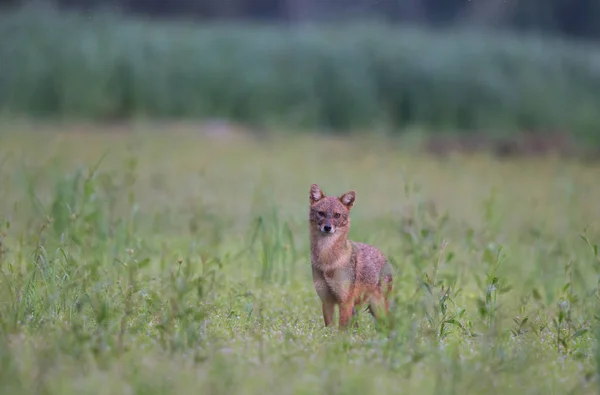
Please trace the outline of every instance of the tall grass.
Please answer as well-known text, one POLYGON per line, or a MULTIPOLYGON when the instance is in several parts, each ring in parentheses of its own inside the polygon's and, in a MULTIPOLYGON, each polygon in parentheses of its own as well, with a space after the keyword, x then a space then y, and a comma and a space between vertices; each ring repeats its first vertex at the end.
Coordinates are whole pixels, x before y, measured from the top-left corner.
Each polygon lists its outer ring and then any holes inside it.
POLYGON ((429 394, 597 393, 598 273, 600 269, 597 168, 549 159, 502 163, 486 157, 452 158, 442 163, 374 141, 337 141, 304 137, 258 145, 247 141, 213 141, 190 134, 61 133, 31 134, 29 127, 3 131, 0 147, 0 341, 0 390, 9 394, 212 393, 346 394, 407 392, 429 394), (311 283, 307 221, 308 186, 317 181, 329 195, 355 188, 358 199, 352 213, 351 239, 375 244, 388 255, 394 269, 395 288, 390 319, 374 325, 367 313, 360 315, 359 329, 346 334, 324 328, 318 299, 311 283))
POLYGON ((293 127, 347 129, 382 127, 398 130, 408 126, 421 126, 433 131, 454 130, 502 133, 531 128, 567 129, 581 136, 596 136, 600 121, 596 105, 600 100, 600 48, 594 46, 513 34, 469 30, 427 31, 409 27, 394 27, 364 23, 349 25, 290 27, 152 22, 103 14, 80 15, 59 13, 49 9, 29 8, 0 15, 0 107, 5 113, 103 119, 138 117, 222 117, 247 122, 293 127))

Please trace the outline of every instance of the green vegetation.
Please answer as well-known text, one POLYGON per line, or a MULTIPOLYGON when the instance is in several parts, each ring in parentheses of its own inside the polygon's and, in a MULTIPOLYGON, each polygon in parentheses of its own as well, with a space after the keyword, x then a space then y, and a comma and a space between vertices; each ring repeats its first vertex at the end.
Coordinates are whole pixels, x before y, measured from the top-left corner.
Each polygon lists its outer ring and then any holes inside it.
POLYGON ((209 140, 193 129, 157 135, 143 125, 134 133, 98 129, 102 134, 14 125, 0 135, 0 390, 7 394, 252 394, 322 394, 405 393, 432 394, 597 393, 597 331, 600 261, 598 250, 600 185, 596 182, 599 169, 552 159, 499 162, 490 157, 450 158, 443 163, 397 148, 405 145, 375 140, 332 140, 297 136, 291 141, 209 140), (311 283, 307 221, 308 187, 316 181, 331 195, 355 188, 357 194, 351 238, 378 245, 391 258, 395 273, 394 312, 386 324, 376 328, 366 312, 360 316, 360 329, 346 334, 324 329, 318 300, 311 283))
POLYGON ((397 131, 412 126, 423 127, 431 131, 483 131, 487 133, 508 133, 532 128, 570 131, 579 137, 594 138, 600 126, 600 49, 595 46, 534 37, 473 30, 432 31, 361 23, 326 27, 314 26, 301 28, 155 22, 121 18, 108 14, 85 16, 30 8, 0 16, 0 109, 6 113, 71 118, 116 119, 135 117, 167 118, 180 117, 219 117, 251 123, 264 123, 290 128, 329 128, 341 131, 350 129, 385 128, 397 131))

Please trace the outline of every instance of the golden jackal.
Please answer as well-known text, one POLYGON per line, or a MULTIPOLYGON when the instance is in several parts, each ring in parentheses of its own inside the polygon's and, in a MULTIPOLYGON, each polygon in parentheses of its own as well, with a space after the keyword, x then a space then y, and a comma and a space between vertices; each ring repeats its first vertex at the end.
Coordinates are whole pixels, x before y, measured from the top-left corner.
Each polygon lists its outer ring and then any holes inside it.
POLYGON ((383 311, 387 314, 389 310, 389 294, 392 288, 392 280, 391 267, 386 258, 377 248, 366 244, 348 240, 347 236, 350 226, 349 213, 355 201, 355 191, 350 191, 338 197, 334 196, 327 197, 317 184, 312 184, 309 192, 310 208, 309 214, 312 270, 314 287, 322 302, 322 309, 325 325, 332 326, 335 305, 339 305, 339 328, 345 329, 353 316, 357 314, 356 307, 366 303, 371 314, 377 319, 383 311))

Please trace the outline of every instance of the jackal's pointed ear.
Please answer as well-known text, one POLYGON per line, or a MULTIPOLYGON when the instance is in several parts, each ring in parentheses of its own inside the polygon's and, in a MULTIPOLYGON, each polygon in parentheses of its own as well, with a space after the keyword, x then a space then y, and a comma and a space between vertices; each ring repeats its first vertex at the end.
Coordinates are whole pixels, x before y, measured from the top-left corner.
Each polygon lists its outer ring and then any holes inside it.
POLYGON ((355 201, 355 191, 350 191, 346 193, 339 197, 339 199, 348 209, 352 208, 353 205, 355 201))
POLYGON ((311 204, 317 202, 325 197, 325 195, 321 189, 317 184, 312 184, 310 190, 309 195, 309 199, 311 204))

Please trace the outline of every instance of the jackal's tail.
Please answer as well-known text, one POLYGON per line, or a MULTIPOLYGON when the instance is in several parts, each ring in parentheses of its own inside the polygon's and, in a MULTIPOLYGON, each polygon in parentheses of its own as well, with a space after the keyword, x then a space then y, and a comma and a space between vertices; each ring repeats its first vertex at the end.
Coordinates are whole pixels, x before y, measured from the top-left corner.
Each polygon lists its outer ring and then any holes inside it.
POLYGON ((386 298, 388 297, 392 290, 392 285, 393 279, 392 275, 391 266, 389 263, 386 263, 382 269, 380 277, 380 286, 386 298))

